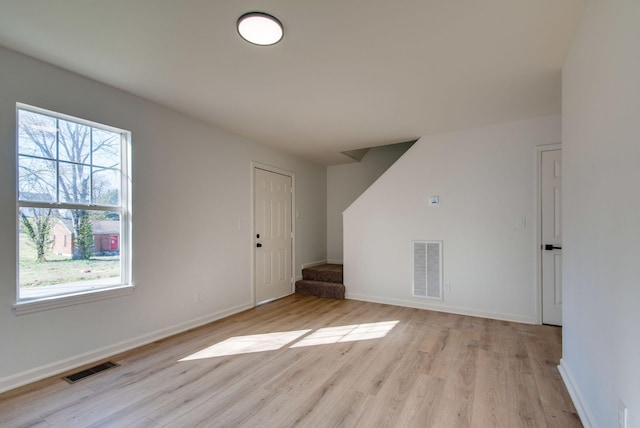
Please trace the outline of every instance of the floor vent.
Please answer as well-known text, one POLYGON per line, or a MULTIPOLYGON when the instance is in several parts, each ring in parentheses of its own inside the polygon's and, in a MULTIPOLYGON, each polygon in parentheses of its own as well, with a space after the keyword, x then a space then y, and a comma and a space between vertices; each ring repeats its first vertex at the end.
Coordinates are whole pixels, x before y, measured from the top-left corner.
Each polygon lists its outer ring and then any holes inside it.
POLYGON ((117 364, 109 361, 81 371, 61 378, 72 384, 90 376, 111 368, 120 366, 117 364))

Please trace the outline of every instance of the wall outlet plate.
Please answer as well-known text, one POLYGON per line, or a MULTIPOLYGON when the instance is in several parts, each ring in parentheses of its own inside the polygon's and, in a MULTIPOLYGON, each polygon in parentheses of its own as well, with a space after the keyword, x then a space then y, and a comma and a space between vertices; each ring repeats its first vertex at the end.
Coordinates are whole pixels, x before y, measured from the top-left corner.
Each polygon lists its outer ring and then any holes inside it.
POLYGON ((429 199, 429 205, 432 206, 437 206, 440 204, 439 197, 440 196, 430 196, 429 199))

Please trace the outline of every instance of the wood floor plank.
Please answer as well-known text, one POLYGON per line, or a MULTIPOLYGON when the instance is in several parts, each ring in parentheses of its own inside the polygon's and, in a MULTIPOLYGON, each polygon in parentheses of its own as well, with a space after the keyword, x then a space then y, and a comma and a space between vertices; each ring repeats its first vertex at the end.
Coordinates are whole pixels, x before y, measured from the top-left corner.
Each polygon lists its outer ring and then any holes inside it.
POLYGON ((478 356, 478 364, 477 368, 478 372, 476 379, 475 396, 473 402, 473 411, 472 416, 473 426, 487 427, 506 428, 510 427, 509 422, 509 413, 508 404, 509 400, 505 357, 501 354, 484 350, 480 350, 478 356))
POLYGON ((441 405, 441 400, 443 400, 444 390, 446 381, 442 379, 423 374, 416 375, 416 380, 401 409, 397 421, 397 426, 406 427, 429 427, 434 426, 437 411, 441 405))
POLYGON ((381 386, 370 403, 369 408, 363 415, 358 422, 357 426, 396 426, 397 420, 418 378, 417 374, 424 363, 425 354, 413 349, 407 351, 396 363, 387 379, 381 386))
POLYGON ((74 385, 70 385, 65 382, 58 379, 57 383, 48 385, 46 387, 27 392, 20 396, 15 396, 4 399, 0 395, 0 426, 19 426, 26 423, 30 420, 44 420, 41 415, 83 399, 91 397, 93 392, 79 384, 74 385))
POLYGON ((574 411, 567 411, 554 408, 549 406, 550 407, 544 407, 545 422, 545 426, 552 428, 580 428, 583 426, 576 412, 574 411))
MULTIPOLYGON (((183 386, 177 391, 173 391, 166 396, 166 403, 158 410, 149 415, 151 419, 162 425, 172 426, 176 421, 184 419, 201 420, 222 411, 232 401, 243 400, 243 396, 260 384, 260 380, 267 379, 277 372, 265 358, 259 353, 234 356, 221 359, 228 363, 223 372, 219 373, 212 373, 183 386)), ((292 353, 290 360, 281 361, 279 367, 284 367, 296 358, 292 353)))
POLYGON ((531 358, 531 364, 534 377, 539 393, 540 398, 545 409, 550 407, 564 411, 576 413, 576 411, 565 387, 557 368, 557 361, 541 360, 537 358, 531 358))
MULTIPOLYGON (((455 381, 445 381, 441 397, 436 408, 434 409, 435 413, 431 427, 444 428, 451 427, 464 428, 471 427, 475 395, 475 391, 470 391, 468 388, 461 386, 455 381)), ((492 427, 492 425, 483 425, 475 424, 474 427, 492 427)), ((424 425, 412 425, 415 427, 420 427, 424 425)))
POLYGON ((546 425, 542 404, 534 377, 531 373, 527 359, 509 356, 507 359, 507 382, 508 400, 507 407, 509 411, 509 416, 510 426, 517 426, 534 428, 546 425))
POLYGON ((547 326, 535 326, 350 300, 331 300, 308 296, 293 295, 110 358, 121 365, 71 385, 55 378, 0 395, 0 427, 145 427, 252 427, 257 426, 370 427, 581 427, 580 422, 556 367, 562 352, 561 329, 547 326), (222 346, 228 344, 225 352, 205 354, 222 346))

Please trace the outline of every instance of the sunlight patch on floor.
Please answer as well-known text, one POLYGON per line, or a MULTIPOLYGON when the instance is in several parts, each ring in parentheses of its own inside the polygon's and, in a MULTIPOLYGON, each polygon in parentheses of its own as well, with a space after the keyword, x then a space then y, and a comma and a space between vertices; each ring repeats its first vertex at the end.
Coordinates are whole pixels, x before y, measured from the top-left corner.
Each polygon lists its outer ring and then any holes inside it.
POLYGON ((379 339, 385 337, 400 321, 385 321, 380 322, 321 328, 303 338, 301 338, 313 330, 311 329, 232 337, 223 341, 208 347, 179 360, 181 362, 209 358, 278 350, 293 342, 290 348, 295 348, 331 344, 365 340, 379 339))
POLYGON ((389 321, 385 322, 381 322, 332 327, 322 328, 299 341, 291 346, 291 348, 348 342, 383 338, 394 328, 399 321, 389 321))
POLYGON ((199 351, 184 358, 178 361, 187 361, 208 358, 241 354, 270 351, 277 350, 299 338, 312 330, 300 330, 296 331, 280 332, 233 337, 199 351))

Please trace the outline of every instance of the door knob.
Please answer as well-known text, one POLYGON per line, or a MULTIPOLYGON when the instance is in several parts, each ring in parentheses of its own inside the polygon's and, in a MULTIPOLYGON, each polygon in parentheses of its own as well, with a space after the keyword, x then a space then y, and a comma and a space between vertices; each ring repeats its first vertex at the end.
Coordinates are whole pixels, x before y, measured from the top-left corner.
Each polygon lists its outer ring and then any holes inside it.
POLYGON ((260 247, 261 249, 262 245, 261 243, 257 243, 256 245, 259 249, 260 247))
POLYGON ((544 249, 547 251, 551 251, 555 249, 562 249, 562 247, 560 246, 554 246, 551 244, 546 244, 544 249))

